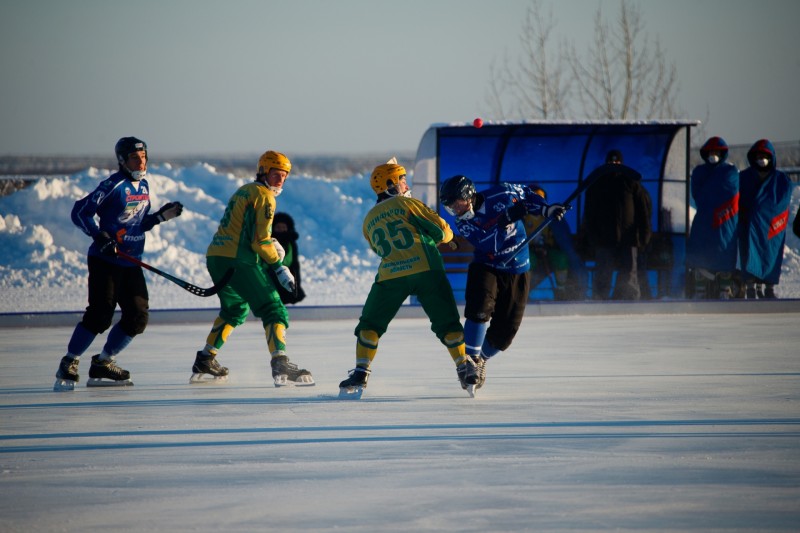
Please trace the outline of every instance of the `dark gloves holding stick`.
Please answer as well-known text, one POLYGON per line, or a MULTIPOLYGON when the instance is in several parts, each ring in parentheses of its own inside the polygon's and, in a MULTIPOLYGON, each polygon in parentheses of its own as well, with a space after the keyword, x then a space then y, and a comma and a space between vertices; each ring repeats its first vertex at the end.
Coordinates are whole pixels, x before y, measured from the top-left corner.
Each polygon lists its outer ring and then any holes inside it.
POLYGON ((497 222, 499 226, 506 226, 515 222, 523 218, 527 213, 527 209, 522 202, 516 202, 509 208, 505 212, 500 215, 497 222))
POLYGON ((117 257, 117 243, 115 239, 110 236, 108 232, 102 231, 94 236, 93 239, 98 248, 98 251, 103 255, 110 257, 117 257))

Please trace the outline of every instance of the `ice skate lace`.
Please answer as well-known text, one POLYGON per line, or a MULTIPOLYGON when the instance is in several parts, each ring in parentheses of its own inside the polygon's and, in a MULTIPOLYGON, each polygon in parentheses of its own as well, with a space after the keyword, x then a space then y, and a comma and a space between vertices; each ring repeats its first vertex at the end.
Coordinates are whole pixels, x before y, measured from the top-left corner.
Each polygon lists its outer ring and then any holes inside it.
POLYGON ((106 361, 99 361, 110 373, 120 377, 124 376, 125 371, 115 363, 117 362, 113 358, 106 361))
POLYGON ((348 371, 348 378, 344 383, 355 386, 356 385, 361 385, 366 383, 371 370, 360 368, 355 368, 348 371), (363 374, 363 379, 361 376, 357 377, 356 376, 357 373, 363 374))
POLYGON ((470 358, 470 360, 461 364, 457 366, 457 373, 458 377, 462 384, 466 384, 466 379, 471 376, 479 377, 480 371, 474 362, 470 358))
POLYGON ((289 361, 287 356, 275 358, 270 362, 273 370, 273 375, 287 375, 290 379, 294 379, 302 375, 308 375, 311 373, 305 369, 301 369, 295 364, 289 361))
POLYGON ((78 362, 76 359, 72 359, 66 368, 69 374, 77 374, 78 370, 78 362))
POLYGON ((485 381, 486 377, 486 361, 482 356, 478 356, 475 362, 476 371, 478 379, 477 386, 481 387, 485 381))

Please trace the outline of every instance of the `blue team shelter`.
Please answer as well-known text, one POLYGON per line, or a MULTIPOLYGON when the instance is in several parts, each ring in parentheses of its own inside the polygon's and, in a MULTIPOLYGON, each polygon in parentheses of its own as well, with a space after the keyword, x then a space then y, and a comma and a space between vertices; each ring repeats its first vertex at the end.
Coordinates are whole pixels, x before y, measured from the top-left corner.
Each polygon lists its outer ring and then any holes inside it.
MULTIPOLYGON (((698 125, 698 121, 663 120, 659 121, 549 121, 484 123, 479 129, 470 124, 434 124, 425 132, 418 147, 412 182, 414 195, 434 209, 454 227, 452 218, 438 203, 438 192, 441 182, 454 175, 463 174, 473 180, 478 190, 499 182, 538 184, 544 188, 551 203, 565 200, 592 170, 603 163, 609 150, 620 149, 624 156, 624 163, 642 173, 643 183, 652 198, 652 223, 654 241, 647 253, 647 279, 650 297, 684 297, 686 281, 685 249, 689 226, 689 163, 691 128, 698 125)), ((462 303, 470 252, 444 253, 449 278, 457 298, 462 303)), ((573 236, 581 226, 583 213, 583 197, 578 197, 566 218, 573 236)), ((535 299, 553 298, 546 286, 538 286, 530 296, 535 299)), ((586 266, 591 271, 591 261, 586 266)))

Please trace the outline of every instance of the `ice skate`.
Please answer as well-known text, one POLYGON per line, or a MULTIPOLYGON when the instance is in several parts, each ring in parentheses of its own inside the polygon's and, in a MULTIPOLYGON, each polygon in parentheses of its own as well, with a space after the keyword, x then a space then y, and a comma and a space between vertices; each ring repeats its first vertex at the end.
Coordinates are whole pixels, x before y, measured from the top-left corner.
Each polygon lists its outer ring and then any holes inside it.
POLYGON ((119 367, 116 363, 113 357, 106 360, 101 360, 99 354, 93 356, 89 372, 89 379, 87 382, 87 387, 104 387, 133 386, 129 372, 119 367))
POLYGON ((59 367, 55 375, 56 379, 53 390, 58 392, 63 391, 73 391, 75 384, 79 382, 79 376, 78 371, 79 359, 66 356, 64 356, 61 360, 59 367))
POLYGON ((315 383, 311 374, 307 369, 299 369, 296 364, 290 362, 288 356, 281 355, 271 358, 271 365, 273 380, 276 387, 287 386, 313 386, 315 383))
POLYGON ((369 376, 371 371, 367 369, 357 367, 349 372, 349 377, 341 382, 339 385, 340 390, 339 395, 339 399, 356 400, 360 399, 363 393, 363 389, 366 388, 369 376))
POLYGON ((477 356, 473 356, 473 361, 477 369, 478 377, 476 384, 476 389, 480 389, 484 385, 486 378, 486 368, 487 360, 483 356, 479 355, 477 356))
POLYGON ((201 351, 197 351, 196 358, 192 370, 193 374, 190 378, 190 384, 220 384, 228 381, 228 368, 221 366, 214 355, 206 355, 201 351))
POLYGON ((463 390, 466 390, 470 397, 474 398, 477 385, 479 381, 479 371, 477 366, 471 357, 468 355, 465 362, 457 366, 457 374, 463 390))

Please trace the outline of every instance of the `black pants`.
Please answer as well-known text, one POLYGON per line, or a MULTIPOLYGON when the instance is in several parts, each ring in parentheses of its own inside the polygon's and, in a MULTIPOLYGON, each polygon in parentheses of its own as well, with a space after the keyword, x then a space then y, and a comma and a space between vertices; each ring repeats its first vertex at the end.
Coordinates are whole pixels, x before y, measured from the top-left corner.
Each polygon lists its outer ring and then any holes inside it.
POLYGON ((120 327, 130 338, 145 331, 149 316, 149 296, 143 272, 140 266, 123 267, 94 256, 88 256, 88 262, 88 298, 89 304, 82 318, 82 324, 89 331, 95 334, 100 334, 110 327, 117 304, 122 312, 120 327))
POLYGON ((599 247, 595 249, 596 266, 593 278, 592 291, 594 299, 603 300, 611 299, 616 300, 640 300, 641 292, 638 276, 638 251, 637 247, 620 246, 615 248, 599 247), (618 272, 615 284, 614 282, 613 294, 610 295, 614 271, 618 272))
POLYGON ((502 351, 509 347, 518 330, 524 315, 530 289, 530 271, 520 274, 504 273, 484 264, 472 263, 469 267, 465 293, 465 318, 479 323, 489 322, 486 338, 492 346, 502 351))

